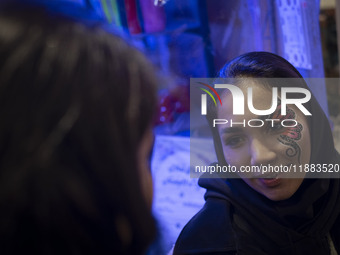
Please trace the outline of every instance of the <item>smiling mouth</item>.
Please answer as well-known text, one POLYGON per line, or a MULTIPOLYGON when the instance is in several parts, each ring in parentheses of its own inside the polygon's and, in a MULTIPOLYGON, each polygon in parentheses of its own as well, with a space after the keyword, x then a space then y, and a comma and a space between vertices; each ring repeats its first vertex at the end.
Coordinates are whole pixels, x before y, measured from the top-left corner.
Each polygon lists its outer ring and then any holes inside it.
POLYGON ((277 177, 275 178, 262 178, 258 179, 263 186, 267 188, 275 188, 279 186, 282 182, 282 179, 281 179, 277 177))

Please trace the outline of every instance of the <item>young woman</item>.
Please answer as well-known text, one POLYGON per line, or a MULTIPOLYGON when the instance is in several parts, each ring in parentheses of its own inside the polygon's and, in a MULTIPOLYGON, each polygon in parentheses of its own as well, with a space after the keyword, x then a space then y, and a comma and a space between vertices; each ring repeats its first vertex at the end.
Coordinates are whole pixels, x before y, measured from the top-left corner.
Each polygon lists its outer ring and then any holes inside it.
POLYGON ((28 1, 18 1, 0 8, 0 254, 144 254, 155 235, 155 223, 151 213, 152 187, 149 159, 153 142, 152 124, 157 106, 156 81, 152 67, 142 54, 118 37, 108 33, 98 26, 82 23, 70 18, 48 11, 42 6, 28 5, 28 1))
MULTIPOLYGON (((308 172, 297 173, 275 172, 271 171, 266 173, 260 172, 246 173, 238 171, 237 178, 200 178, 199 185, 207 189, 204 206, 183 229, 176 243, 174 254, 255 254, 340 254, 340 185, 337 173, 333 174, 325 173, 327 178, 311 179, 308 172)), ((223 104, 217 108, 213 105, 208 108, 207 118, 212 131, 219 165, 230 165, 240 169, 246 166, 293 166, 319 164, 335 165, 340 163, 339 155, 334 148, 333 139, 327 118, 313 95, 304 106, 313 116, 305 115, 296 105, 288 105, 286 115, 281 115, 281 98, 278 92, 277 109, 268 116, 258 116, 245 107, 244 115, 233 115, 232 94, 225 90, 220 93, 223 104), (274 119, 279 120, 274 122, 268 121, 261 127, 221 125, 214 127, 210 124, 214 118, 225 119, 240 123, 255 119, 274 119), (285 125, 281 124, 286 119, 285 125)), ((278 56, 265 52, 251 52, 243 55, 226 64, 219 74, 223 78, 236 78, 236 86, 246 95, 250 86, 253 92, 252 101, 255 108, 263 110, 271 107, 274 86, 280 91, 285 86, 308 88, 298 72, 290 63, 278 56), (283 78, 278 81, 271 78, 283 78)), ((297 98, 302 95, 292 95, 297 98)))

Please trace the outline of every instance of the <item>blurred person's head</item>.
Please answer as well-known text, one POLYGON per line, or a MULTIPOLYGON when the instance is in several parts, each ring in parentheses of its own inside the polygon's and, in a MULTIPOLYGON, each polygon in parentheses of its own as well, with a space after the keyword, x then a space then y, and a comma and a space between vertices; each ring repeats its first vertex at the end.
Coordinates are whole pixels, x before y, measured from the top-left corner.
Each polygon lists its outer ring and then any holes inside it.
POLYGON ((156 81, 151 66, 141 54, 118 37, 108 33, 99 27, 87 25, 56 15, 46 13, 42 8, 15 5, 1 9, 0 20, 0 254, 17 254, 26 252, 32 254, 106 254, 138 254, 144 252, 155 235, 155 225, 151 212, 152 186, 149 159, 153 142, 152 123, 156 107, 156 81))

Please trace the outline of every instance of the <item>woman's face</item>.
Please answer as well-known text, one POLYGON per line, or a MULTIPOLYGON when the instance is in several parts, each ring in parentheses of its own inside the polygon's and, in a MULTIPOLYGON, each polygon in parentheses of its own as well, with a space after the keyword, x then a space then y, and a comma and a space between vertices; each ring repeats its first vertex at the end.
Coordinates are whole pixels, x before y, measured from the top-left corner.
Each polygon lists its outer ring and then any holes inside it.
MULTIPOLYGON (((218 125, 218 130, 221 140, 224 156, 227 163, 240 169, 245 166, 290 166, 307 164, 310 162, 311 146, 309 129, 306 118, 302 112, 294 105, 287 105, 287 114, 284 116, 280 115, 280 102, 276 111, 269 116, 259 116, 252 113, 245 107, 245 115, 233 115, 232 108, 232 97, 230 93, 225 93, 222 97, 223 104, 218 110, 217 114, 219 119, 227 119, 228 123, 224 125, 218 125), (247 125, 248 121, 252 119, 278 119, 281 121, 264 121, 263 127, 251 127, 247 125), (295 119, 298 124, 295 127, 283 127, 280 122, 285 119, 295 119), (246 125, 230 125, 230 118, 235 122, 242 122, 245 120, 246 125)), ((282 171, 278 173, 269 172, 265 173, 259 172, 239 173, 239 175, 249 186, 269 199, 275 201, 284 200, 290 198, 297 190, 300 186, 305 175, 304 173, 285 173, 282 171)), ((269 109, 271 105, 272 95, 271 89, 255 82, 252 82, 246 85, 242 83, 239 87, 247 98, 247 88, 252 85, 253 91, 253 104, 256 109, 261 110, 269 109)), ((285 122, 285 126, 292 126, 295 123, 285 122)), ((253 121, 252 125, 260 125, 253 121)))

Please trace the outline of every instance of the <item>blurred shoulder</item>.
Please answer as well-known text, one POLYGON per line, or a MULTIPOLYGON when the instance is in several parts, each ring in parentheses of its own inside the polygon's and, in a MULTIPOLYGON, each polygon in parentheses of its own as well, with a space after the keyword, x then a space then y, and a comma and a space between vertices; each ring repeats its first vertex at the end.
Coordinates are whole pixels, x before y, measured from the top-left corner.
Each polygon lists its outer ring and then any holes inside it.
POLYGON ((202 209, 188 222, 181 232, 176 242, 173 254, 175 255, 194 254, 234 254, 236 250, 230 218, 230 205, 226 200, 218 198, 209 198, 202 209))

